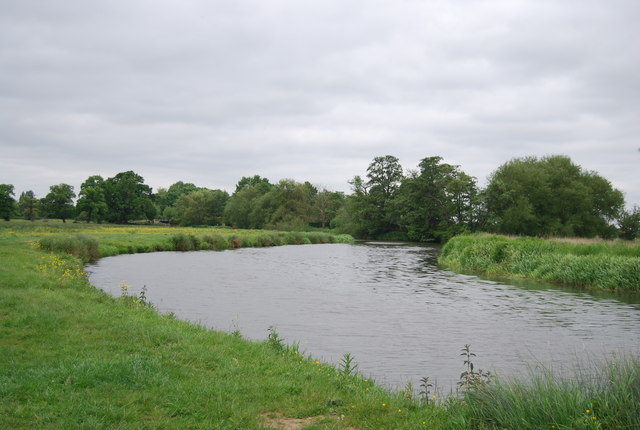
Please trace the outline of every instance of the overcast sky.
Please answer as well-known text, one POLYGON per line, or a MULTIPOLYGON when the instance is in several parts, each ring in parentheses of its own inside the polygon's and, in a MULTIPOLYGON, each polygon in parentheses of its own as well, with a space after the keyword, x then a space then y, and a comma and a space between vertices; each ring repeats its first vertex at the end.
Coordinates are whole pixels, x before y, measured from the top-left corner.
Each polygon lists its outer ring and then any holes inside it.
POLYGON ((349 191, 348 179, 363 174, 374 156, 395 154, 405 169, 415 169, 422 158, 438 155, 485 184, 488 174, 513 157, 564 154, 588 171, 596 171, 625 193, 628 207, 640 200, 640 0, 254 0, 102 0, 0 0, 0 183, 14 184, 17 198, 22 191, 32 190, 42 198, 52 184, 69 183, 77 190, 88 175, 110 176, 133 169, 155 190, 180 180, 232 192, 239 178, 259 174, 275 182, 286 177, 338 191, 349 191))

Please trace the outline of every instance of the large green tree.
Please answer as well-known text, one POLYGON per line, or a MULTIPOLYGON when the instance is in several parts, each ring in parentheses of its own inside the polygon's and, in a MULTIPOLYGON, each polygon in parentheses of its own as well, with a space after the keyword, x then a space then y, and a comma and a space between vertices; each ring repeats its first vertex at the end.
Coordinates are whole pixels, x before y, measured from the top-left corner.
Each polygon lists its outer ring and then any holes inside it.
POLYGON ((268 216, 271 212, 272 208, 268 207, 269 201, 263 198, 274 186, 265 178, 256 175, 252 177, 243 177, 238 183, 234 192, 229 199, 224 211, 224 217, 225 223, 239 228, 263 228, 268 221, 268 216))
POLYGON ((0 184, 0 217, 7 221, 14 215, 15 211, 15 207, 16 203, 14 197, 14 186, 10 184, 0 184))
POLYGON ((315 194, 313 201, 314 220, 322 229, 330 226, 332 221, 336 216, 341 207, 344 205, 346 197, 343 192, 334 192, 324 189, 315 194))
POLYGON ((611 237, 618 231, 612 224, 624 206, 624 198, 621 192, 613 188, 609 181, 593 172, 585 171, 565 156, 548 156, 540 158, 532 157, 516 158, 500 166, 490 177, 489 184, 484 194, 487 213, 490 228, 499 233, 525 235, 553 235, 590 237, 594 236, 611 237))
POLYGON ((39 199, 37 199, 33 191, 29 190, 21 193, 18 203, 19 208, 24 218, 33 221, 37 217, 38 209, 40 204, 39 199))
POLYGON ((266 194, 262 198, 258 205, 264 210, 263 214, 266 220, 266 227, 279 230, 299 230, 308 226, 312 219, 313 215, 313 200, 317 193, 317 189, 308 182, 303 183, 299 183, 291 179, 283 179, 266 194))
POLYGON ((474 178, 459 170, 458 166, 442 163, 442 157, 434 156, 425 158, 419 164, 420 172, 414 172, 402 182, 393 204, 397 219, 402 228, 407 234, 408 239, 418 241, 436 241, 443 242, 453 235, 473 228, 476 217, 477 195, 477 186, 474 178))
POLYGON ((75 215, 75 208, 72 200, 77 196, 74 191, 74 187, 70 185, 62 183, 63 184, 54 185, 50 186, 50 191, 42 200, 42 206, 47 217, 63 219, 61 220, 66 223, 66 219, 71 218, 75 215))
POLYGON ((640 237, 640 206, 635 205, 632 210, 628 211, 626 210, 621 213, 618 220, 619 230, 620 237, 627 240, 632 240, 636 238, 640 237))
POLYGON ((150 187, 144 184, 144 178, 132 171, 128 171, 119 173, 113 177, 104 180, 105 198, 108 208, 107 218, 109 222, 122 223, 127 223, 132 220, 141 219, 145 218, 151 220, 155 213, 155 207, 152 201, 152 191, 150 187))
POLYGON ((403 170, 397 157, 390 155, 375 157, 367 169, 366 182, 359 176, 355 176, 350 182, 353 192, 348 201, 343 212, 338 216, 336 222, 341 231, 346 231, 357 236, 362 236, 378 238, 398 230, 398 226, 392 202, 403 179, 403 170))
POLYGON ((168 189, 160 188, 155 195, 155 201, 162 219, 169 221, 176 217, 175 205, 179 198, 184 195, 187 195, 199 189, 198 187, 191 183, 186 183, 179 181, 170 186, 168 189))
POLYGON ((79 194, 79 198, 76 205, 76 208, 80 216, 85 219, 88 223, 92 221, 101 222, 105 217, 109 209, 106 202, 104 181, 102 177, 98 175, 88 177, 81 185, 81 188, 79 194))
POLYGON ((199 189, 190 193, 181 195, 175 203, 175 209, 176 217, 180 225, 217 225, 221 224, 225 206, 229 197, 227 192, 220 190, 199 189))

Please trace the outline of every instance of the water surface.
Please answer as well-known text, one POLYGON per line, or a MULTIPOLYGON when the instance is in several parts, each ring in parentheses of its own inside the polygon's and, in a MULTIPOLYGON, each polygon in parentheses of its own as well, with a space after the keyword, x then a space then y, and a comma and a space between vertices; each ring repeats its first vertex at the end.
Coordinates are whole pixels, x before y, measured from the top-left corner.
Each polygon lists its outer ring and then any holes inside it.
POLYGON ((517 373, 527 365, 541 362, 557 367, 569 364, 583 356, 599 357, 619 351, 638 352, 640 348, 640 297, 588 292, 532 282, 508 283, 445 271, 436 264, 438 247, 404 244, 371 243, 355 245, 334 244, 287 246, 217 252, 209 251, 182 253, 171 252, 108 257, 88 267, 91 283, 114 295, 120 295, 119 284, 123 281, 132 286, 134 295, 145 285, 148 299, 162 312, 172 312, 179 318, 197 322, 221 331, 239 330, 246 338, 264 340, 272 325, 287 343, 299 342, 302 350, 321 360, 337 363, 347 351, 354 356, 361 373, 393 388, 399 388, 411 379, 416 387, 421 377, 428 376, 446 390, 455 385, 463 369, 460 349, 467 343, 476 354, 476 367, 506 375, 517 373))

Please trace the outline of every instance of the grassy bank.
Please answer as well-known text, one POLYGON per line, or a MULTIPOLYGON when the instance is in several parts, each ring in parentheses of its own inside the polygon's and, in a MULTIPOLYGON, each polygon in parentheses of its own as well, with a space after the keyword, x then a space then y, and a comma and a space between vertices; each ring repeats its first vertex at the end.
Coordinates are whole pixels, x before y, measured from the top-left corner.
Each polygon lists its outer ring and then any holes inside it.
MULTIPOLYGON (((89 285, 82 269, 84 260, 120 252, 145 252, 160 249, 177 249, 175 235, 194 236, 193 250, 212 245, 203 237, 220 235, 230 247, 233 237, 252 244, 268 232, 206 229, 174 229, 151 227, 66 225, 10 222, 0 224, 0 428, 15 429, 185 429, 256 429, 265 428, 352 429, 573 428, 634 428, 633 413, 619 414, 631 402, 640 403, 638 361, 624 360, 613 371, 620 382, 613 392, 606 376, 577 387, 561 383, 552 394, 534 384, 527 394, 528 401, 503 395, 502 407, 513 410, 508 424, 499 408, 491 409, 485 406, 495 394, 483 383, 443 402, 412 392, 391 392, 354 373, 347 360, 334 367, 315 360, 293 346, 287 346, 275 332, 266 333, 264 342, 248 342, 238 333, 216 332, 157 313, 142 297, 112 297, 89 285), (547 414, 537 414, 534 409, 546 402, 554 402, 561 391, 566 390, 567 406, 550 410, 547 414), (597 420, 585 419, 586 410, 597 411, 597 420)), ((520 385, 509 383, 495 386, 497 390, 516 390, 520 385)))
POLYGON ((621 241, 589 241, 547 240, 536 238, 512 238, 494 235, 471 235, 454 237, 442 248, 439 258, 439 263, 456 270, 478 271, 494 275, 535 279, 571 285, 609 290, 640 291, 640 244, 621 241))

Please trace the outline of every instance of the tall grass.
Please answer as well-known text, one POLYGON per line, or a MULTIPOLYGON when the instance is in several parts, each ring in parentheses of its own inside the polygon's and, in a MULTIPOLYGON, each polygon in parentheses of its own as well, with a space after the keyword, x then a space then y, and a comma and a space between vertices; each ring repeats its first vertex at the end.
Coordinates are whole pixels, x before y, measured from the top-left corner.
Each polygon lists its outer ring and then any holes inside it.
POLYGON ((632 355, 612 359, 600 365, 589 364, 586 368, 575 369, 569 377, 563 377, 549 369, 541 368, 531 369, 529 374, 521 378, 507 379, 496 378, 489 383, 481 385, 465 392, 463 396, 466 405, 464 413, 475 428, 545 429, 640 429, 640 360, 632 355))
POLYGON ((42 238, 38 243, 41 248, 48 251, 70 254, 79 258, 85 263, 95 261, 101 256, 98 247, 98 242, 95 238, 91 238, 81 234, 77 234, 70 236, 50 236, 42 238))
POLYGON ((609 243, 605 242, 588 244, 554 241, 535 238, 514 238, 492 235, 455 236, 442 248, 438 262, 453 269, 479 271, 489 274, 538 279, 547 281, 573 285, 613 290, 640 291, 640 246, 630 246, 617 242, 609 243))

